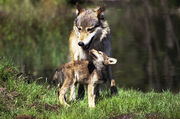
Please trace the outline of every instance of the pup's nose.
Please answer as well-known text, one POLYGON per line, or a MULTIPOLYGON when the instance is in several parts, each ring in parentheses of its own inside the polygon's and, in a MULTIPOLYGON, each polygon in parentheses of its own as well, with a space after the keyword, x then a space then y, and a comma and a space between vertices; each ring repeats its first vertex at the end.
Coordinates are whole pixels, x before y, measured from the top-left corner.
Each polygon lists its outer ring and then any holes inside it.
POLYGON ((78 45, 80 46, 84 46, 84 43, 83 42, 79 42, 78 45))
POLYGON ((92 50, 89 50, 89 53, 92 53, 92 50))

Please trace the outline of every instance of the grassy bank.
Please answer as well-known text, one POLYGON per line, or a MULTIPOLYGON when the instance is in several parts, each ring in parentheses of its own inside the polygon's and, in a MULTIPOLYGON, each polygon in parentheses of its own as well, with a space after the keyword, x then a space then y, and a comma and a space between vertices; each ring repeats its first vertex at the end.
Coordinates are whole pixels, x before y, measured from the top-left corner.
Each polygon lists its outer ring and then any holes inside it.
POLYGON ((70 103, 71 107, 67 108, 60 106, 57 97, 57 88, 53 87, 48 84, 38 84, 35 82, 28 83, 28 77, 22 75, 18 75, 17 68, 13 66, 10 62, 5 61, 1 61, 0 66, 0 119, 7 119, 14 118, 18 116, 30 116, 38 118, 62 118, 62 119, 66 118, 70 119, 81 118, 87 119, 91 118, 93 119, 118 117, 122 117, 122 115, 127 116, 134 118, 150 118, 148 117, 157 118, 173 118, 177 119, 180 118, 180 93, 176 94, 172 94, 171 92, 167 91, 160 93, 153 92, 143 93, 139 91, 133 90, 118 89, 119 91, 118 96, 108 97, 107 93, 103 92, 97 103, 96 108, 92 109, 88 109, 87 95, 84 100, 77 101, 70 103))

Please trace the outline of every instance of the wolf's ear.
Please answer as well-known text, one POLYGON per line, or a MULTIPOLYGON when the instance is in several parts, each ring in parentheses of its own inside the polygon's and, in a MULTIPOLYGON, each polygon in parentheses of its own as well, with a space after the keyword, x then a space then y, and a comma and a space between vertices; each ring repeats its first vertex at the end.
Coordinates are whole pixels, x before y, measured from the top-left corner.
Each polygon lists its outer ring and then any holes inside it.
POLYGON ((104 18, 104 16, 105 6, 101 6, 96 12, 98 17, 103 18, 104 18))
POLYGON ((116 64, 117 63, 117 59, 113 58, 108 58, 108 64, 116 64))
POLYGON ((83 10, 77 2, 76 5, 76 16, 78 16, 83 10))

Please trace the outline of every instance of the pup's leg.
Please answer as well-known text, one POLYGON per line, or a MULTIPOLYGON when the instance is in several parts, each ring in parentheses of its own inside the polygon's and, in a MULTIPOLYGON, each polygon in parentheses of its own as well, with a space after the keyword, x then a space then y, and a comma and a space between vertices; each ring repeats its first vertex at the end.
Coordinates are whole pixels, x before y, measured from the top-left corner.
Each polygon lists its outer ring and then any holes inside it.
POLYGON ((71 87, 70 100, 70 101, 75 100, 76 96, 76 86, 74 82, 71 87))
POLYGON ((59 98, 60 104, 67 106, 70 106, 66 103, 65 98, 66 92, 67 92, 70 86, 71 85, 66 85, 64 82, 63 86, 59 89, 59 98))
POLYGON ((95 99, 94 90, 95 86, 93 84, 89 84, 88 87, 88 103, 90 108, 94 108, 95 106, 95 99))
MULTIPOLYGON (((85 90, 84 85, 80 84, 79 83, 78 94, 78 99, 82 99, 83 98, 85 94, 85 90)), ((90 74, 94 71, 95 67, 93 63, 91 62, 89 62, 88 67, 89 72, 90 74)), ((98 94, 98 89, 97 92, 98 94)))

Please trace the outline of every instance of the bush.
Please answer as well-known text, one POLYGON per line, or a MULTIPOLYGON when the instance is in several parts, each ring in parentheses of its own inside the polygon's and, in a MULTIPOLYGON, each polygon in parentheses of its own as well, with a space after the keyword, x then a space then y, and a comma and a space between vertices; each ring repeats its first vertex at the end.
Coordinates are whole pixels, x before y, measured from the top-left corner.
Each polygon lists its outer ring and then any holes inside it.
POLYGON ((14 65, 10 60, 6 60, 5 58, 0 58, 0 81, 1 83, 0 84, 2 84, 2 80, 4 82, 8 80, 9 79, 15 78, 17 74, 17 69, 14 65))

